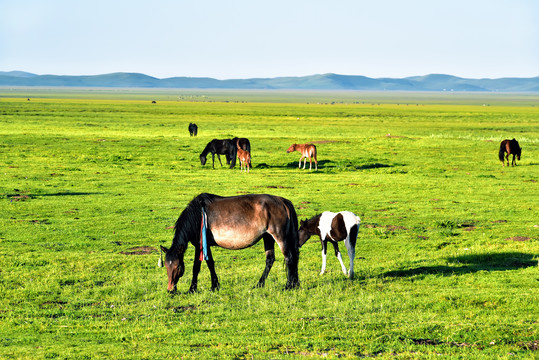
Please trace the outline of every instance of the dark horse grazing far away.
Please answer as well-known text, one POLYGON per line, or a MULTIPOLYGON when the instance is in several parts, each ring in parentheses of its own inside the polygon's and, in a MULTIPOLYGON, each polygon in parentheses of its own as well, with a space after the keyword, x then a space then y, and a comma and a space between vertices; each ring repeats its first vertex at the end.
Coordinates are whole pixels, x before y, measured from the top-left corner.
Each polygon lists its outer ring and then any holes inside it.
POLYGON ((286 289, 294 288, 299 285, 298 271, 299 247, 297 224, 297 217, 293 204, 285 198, 269 195, 255 195, 255 194, 227 197, 204 193, 194 198, 183 211, 176 222, 173 240, 170 250, 161 245, 161 250, 166 254, 165 261, 168 277, 168 291, 175 291, 179 279, 184 273, 184 255, 189 243, 193 245, 195 249, 193 268, 193 276, 189 291, 194 293, 197 289, 197 278, 200 270, 202 259, 204 255, 211 275, 211 285, 212 291, 218 289, 220 285, 215 270, 214 262, 211 251, 211 246, 218 246, 222 248, 234 250, 248 248, 263 238, 266 255, 266 265, 257 286, 262 288, 275 260, 274 245, 276 241, 284 256, 288 271, 286 289), (204 246, 203 234, 205 234, 207 246, 204 246))
POLYGON ((326 264, 327 242, 330 241, 333 245, 335 250, 335 254, 339 261, 343 272, 346 277, 347 274, 346 266, 343 264, 342 257, 338 245, 338 241, 345 240, 345 245, 348 251, 350 266, 348 274, 350 279, 353 279, 354 275, 353 267, 355 255, 355 249, 360 222, 360 218, 352 212, 344 211, 337 213, 327 211, 308 219, 300 221, 299 236, 299 241, 300 247, 313 235, 319 235, 322 245, 322 267, 320 275, 325 272, 326 264))
POLYGON ((192 136, 197 136, 198 128, 198 126, 194 123, 190 123, 188 127, 188 129, 191 137, 192 136))
POLYGON ((228 139, 220 140, 214 139, 208 143, 200 155, 200 160, 202 165, 204 166, 206 162, 206 157, 208 153, 212 152, 212 166, 214 169, 214 158, 216 153, 222 167, 222 163, 219 155, 222 154, 226 155, 227 164, 230 164, 230 168, 234 168, 236 162, 237 150, 236 144, 232 140, 228 139))
POLYGON ((502 163, 502 166, 505 166, 504 157, 507 162, 507 166, 509 166, 509 155, 513 155, 511 165, 514 166, 516 165, 515 157, 520 160, 522 148, 519 145, 518 141, 514 138, 511 140, 506 139, 501 142, 499 152, 499 159, 502 163))

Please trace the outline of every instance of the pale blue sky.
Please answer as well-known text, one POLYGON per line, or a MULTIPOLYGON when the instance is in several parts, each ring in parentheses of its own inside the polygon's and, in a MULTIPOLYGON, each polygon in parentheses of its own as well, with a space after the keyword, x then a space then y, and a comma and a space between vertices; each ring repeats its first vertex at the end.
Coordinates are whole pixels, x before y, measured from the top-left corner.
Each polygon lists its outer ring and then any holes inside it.
POLYGON ((161 78, 177 76, 210 77, 221 79, 310 75, 328 73, 377 77, 400 77, 441 73, 473 78, 530 77, 539 75, 539 0, 306 0, 208 0, 204 1, 166 0, 141 1, 137 0, 0 0, 0 71, 22 70, 39 74, 90 75, 117 72, 138 72, 161 78))

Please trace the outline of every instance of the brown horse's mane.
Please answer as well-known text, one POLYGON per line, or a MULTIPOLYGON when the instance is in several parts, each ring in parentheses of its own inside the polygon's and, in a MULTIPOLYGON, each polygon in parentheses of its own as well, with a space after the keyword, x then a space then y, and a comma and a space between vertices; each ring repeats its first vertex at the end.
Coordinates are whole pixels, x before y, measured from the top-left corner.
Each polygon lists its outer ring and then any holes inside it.
POLYGON ((202 208, 213 202, 216 199, 222 197, 217 195, 206 193, 202 193, 194 198, 181 213, 175 225, 175 231, 171 248, 169 252, 167 252, 167 260, 169 254, 179 254, 185 251, 188 245, 189 239, 199 239, 200 235, 202 216, 202 208))

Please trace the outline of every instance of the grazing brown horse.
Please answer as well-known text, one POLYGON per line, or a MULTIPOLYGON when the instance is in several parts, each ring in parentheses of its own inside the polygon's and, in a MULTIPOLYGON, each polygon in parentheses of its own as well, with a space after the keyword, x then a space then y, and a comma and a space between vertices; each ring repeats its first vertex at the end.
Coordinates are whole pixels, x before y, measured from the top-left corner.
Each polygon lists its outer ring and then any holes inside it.
POLYGON ((312 166, 312 161, 314 158, 315 164, 315 170, 317 170, 317 150, 315 144, 293 144, 288 148, 287 153, 290 153, 298 150, 301 154, 298 167, 301 168, 301 161, 305 158, 303 169, 305 169, 306 165, 307 158, 309 159, 310 165, 309 169, 311 170, 312 166))
POLYGON ((251 157, 249 151, 244 150, 240 147, 239 140, 238 138, 237 143, 237 155, 240 162, 240 172, 243 171, 244 166, 247 173, 248 171, 249 173, 250 169, 251 157))
POLYGON ((179 278, 183 276, 185 268, 184 263, 184 255, 189 244, 193 245, 195 249, 193 268, 193 275, 189 291, 193 292, 197 291, 197 280, 203 258, 204 258, 210 271, 212 291, 219 289, 219 283, 211 250, 211 246, 218 246, 222 248, 234 250, 244 249, 253 245, 263 238, 266 255, 266 267, 257 285, 262 288, 275 260, 274 246, 276 242, 284 256, 288 271, 286 289, 290 289, 299 286, 298 270, 299 252, 299 245, 297 223, 297 217, 293 204, 285 198, 264 194, 254 194, 226 197, 206 193, 202 193, 193 199, 182 212, 176 222, 173 240, 170 250, 161 245, 161 249, 165 254, 165 262, 168 278, 168 291, 175 291, 179 278))
POLYGON ((360 222, 360 218, 352 212, 344 211, 337 213, 326 211, 321 214, 316 215, 312 218, 300 221, 299 236, 299 241, 300 247, 313 235, 319 235, 322 245, 322 267, 320 275, 324 274, 326 267, 327 241, 331 242, 334 247, 335 254, 339 261, 344 275, 348 275, 351 280, 354 276, 354 267, 355 249, 360 222), (348 274, 338 247, 338 241, 344 240, 348 253, 350 267, 348 274))
POLYGON ((511 165, 514 166, 516 165, 515 157, 520 160, 522 148, 519 145, 518 141, 514 138, 511 140, 506 139, 501 142, 499 152, 499 159, 502 163, 502 166, 505 166, 504 157, 507 162, 507 166, 509 166, 509 155, 513 155, 511 165))

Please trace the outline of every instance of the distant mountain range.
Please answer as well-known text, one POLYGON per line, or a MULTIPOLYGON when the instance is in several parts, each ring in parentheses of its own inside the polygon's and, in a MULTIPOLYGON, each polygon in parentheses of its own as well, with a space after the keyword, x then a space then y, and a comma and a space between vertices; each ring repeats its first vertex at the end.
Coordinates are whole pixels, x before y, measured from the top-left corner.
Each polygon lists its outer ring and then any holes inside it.
POLYGON ((0 86, 79 87, 148 88, 178 88, 217 89, 280 89, 303 90, 368 90, 381 91, 385 90, 398 91, 438 91, 535 92, 539 92, 539 77, 523 78, 472 79, 440 74, 434 74, 401 78, 372 78, 361 76, 326 74, 296 77, 257 78, 221 80, 204 77, 174 77, 161 79, 138 73, 116 73, 86 76, 46 75, 39 75, 20 71, 0 72, 0 86))

